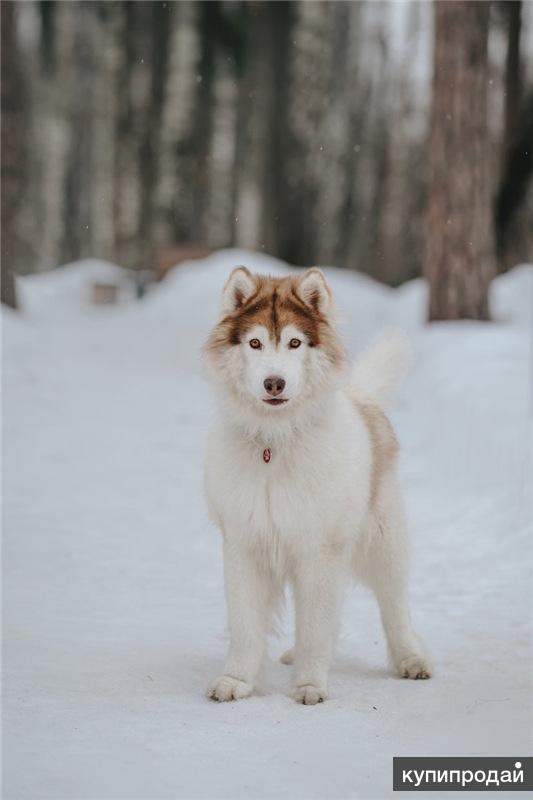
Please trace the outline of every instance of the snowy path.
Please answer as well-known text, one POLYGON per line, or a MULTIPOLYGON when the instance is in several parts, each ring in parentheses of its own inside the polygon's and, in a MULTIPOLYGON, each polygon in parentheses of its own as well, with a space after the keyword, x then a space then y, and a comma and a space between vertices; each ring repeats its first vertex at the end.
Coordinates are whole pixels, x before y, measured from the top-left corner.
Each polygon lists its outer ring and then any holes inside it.
POLYGON ((383 637, 372 599, 360 588, 350 595, 330 684, 331 701, 316 707, 298 707, 287 695, 290 671, 275 660, 290 641, 290 623, 280 641, 273 640, 260 694, 240 703, 218 705, 204 699, 205 684, 220 670, 226 647, 220 541, 206 517, 202 496, 202 448, 212 406, 200 374, 198 352, 216 308, 218 290, 230 266, 244 262, 259 270, 276 269, 266 257, 227 251, 179 272, 143 303, 98 310, 84 306, 84 295, 90 276, 113 268, 91 262, 24 282, 25 315, 4 317, 4 800, 142 800, 165 798, 286 798, 291 800, 390 797, 393 755, 527 755, 533 738, 530 490, 528 381, 533 267, 519 267, 495 285, 496 323, 422 326, 423 285, 416 281, 394 292, 348 272, 329 272, 346 320, 346 333, 352 352, 382 327, 401 323, 414 337, 417 360, 392 413, 402 445, 402 463, 413 541, 412 591, 415 623, 431 649, 438 671, 433 681, 415 683, 397 679, 387 666, 383 637))

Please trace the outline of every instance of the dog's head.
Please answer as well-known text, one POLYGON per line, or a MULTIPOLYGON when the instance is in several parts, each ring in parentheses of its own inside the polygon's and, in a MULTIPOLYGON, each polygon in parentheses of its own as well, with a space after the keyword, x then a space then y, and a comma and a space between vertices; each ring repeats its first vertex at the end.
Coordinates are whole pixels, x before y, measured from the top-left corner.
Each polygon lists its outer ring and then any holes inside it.
POLYGON ((241 265, 233 270, 223 290, 220 320, 211 332, 204 351, 208 374, 228 399, 245 413, 250 412, 261 417, 277 415, 284 417, 303 405, 319 399, 333 386, 335 376, 341 372, 345 363, 344 353, 335 329, 332 295, 322 271, 310 268, 300 276, 277 278, 255 275, 241 265))

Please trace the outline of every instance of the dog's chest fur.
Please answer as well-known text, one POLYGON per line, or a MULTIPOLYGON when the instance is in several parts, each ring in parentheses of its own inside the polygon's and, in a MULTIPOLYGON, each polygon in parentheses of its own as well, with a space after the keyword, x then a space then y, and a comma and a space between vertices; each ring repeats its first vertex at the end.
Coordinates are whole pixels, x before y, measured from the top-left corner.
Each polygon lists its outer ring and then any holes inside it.
POLYGON ((355 534, 358 520, 362 521, 368 504, 370 451, 365 427, 349 402, 340 392, 329 413, 315 425, 305 427, 293 436, 270 440, 259 435, 250 439, 238 434, 235 427, 220 420, 211 433, 206 464, 206 480, 208 499, 212 514, 227 539, 238 540, 252 547, 282 545, 290 549, 342 539, 355 534), (267 446, 271 452, 271 460, 266 464, 262 453, 267 446))

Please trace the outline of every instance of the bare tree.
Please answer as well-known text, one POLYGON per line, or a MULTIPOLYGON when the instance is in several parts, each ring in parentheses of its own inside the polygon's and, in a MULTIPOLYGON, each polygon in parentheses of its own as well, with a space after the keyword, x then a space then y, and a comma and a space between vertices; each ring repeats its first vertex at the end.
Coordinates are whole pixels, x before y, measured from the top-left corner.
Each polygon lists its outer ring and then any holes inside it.
POLYGON ((260 246, 267 251, 284 255, 287 230, 292 225, 288 183, 286 176, 288 155, 287 148, 287 123, 289 102, 288 97, 290 84, 289 67, 289 47, 293 14, 292 4, 284 0, 274 3, 257 3, 252 12, 249 28, 248 59, 253 62, 255 73, 255 113, 259 115, 259 125, 263 127, 262 136, 255 136, 256 159, 259 163, 258 179, 262 188, 262 217, 259 229, 260 246))
POLYGON ((500 4, 507 33, 507 46, 504 81, 504 127, 501 152, 502 166, 495 204, 495 223, 498 269, 504 271, 518 262, 529 260, 531 256, 533 236, 531 230, 531 196, 529 189, 533 168, 533 92, 524 97, 524 72, 520 48, 522 21, 522 0, 511 0, 500 4))
POLYGON ((92 231, 91 194, 93 187, 93 162, 94 90, 96 63, 96 47, 97 25, 96 15, 90 3, 80 2, 76 7, 73 16, 73 45, 75 56, 73 60, 69 86, 71 115, 70 135, 65 176, 64 197, 64 218, 69 221, 64 228, 63 256, 68 260, 73 260, 91 255, 92 231))
POLYGON ((131 232, 137 222, 137 208, 130 209, 131 203, 125 202, 125 198, 130 198, 134 193, 136 170, 134 123, 135 117, 132 99, 136 62, 140 60, 136 53, 137 31, 137 18, 140 4, 123 1, 112 5, 117 17, 116 49, 117 53, 117 63, 114 76, 115 84, 114 90, 115 98, 113 172, 112 182, 113 190, 113 224, 115 257, 120 263, 131 264, 130 241, 133 237, 131 232))
POLYGON ((1 102, 2 106, 1 125, 1 154, 2 158, 1 173, 1 225, 2 229, 1 246, 1 302, 13 308, 17 308, 13 268, 16 251, 17 235, 16 227, 17 211, 20 201, 20 186, 22 118, 20 76, 15 29, 15 2, 1 2, 1 102))
POLYGON ((201 38, 201 50, 197 66, 197 95, 195 104, 192 136, 190 147, 194 152, 194 173, 192 183, 193 215, 193 239, 199 242, 209 241, 209 223, 207 211, 209 204, 211 188, 211 177, 210 173, 213 130, 213 117, 216 53, 218 42, 219 26, 222 12, 219 0, 212 0, 200 4, 199 15, 199 26, 201 38))
POLYGON ((521 0, 510 0, 502 5, 507 18, 508 35, 507 40, 507 48, 505 70, 505 112, 503 146, 503 157, 504 163, 514 138, 521 109, 522 99, 522 70, 520 53, 521 19, 522 4, 521 0))
POLYGON ((155 218, 155 193, 159 170, 159 162, 158 158, 168 65, 168 60, 173 4, 164 2, 156 2, 147 7, 150 13, 149 22, 150 39, 149 43, 150 75, 149 93, 144 122, 144 130, 141 137, 140 158, 141 198, 138 231, 140 236, 142 253, 142 262, 145 267, 150 266, 150 260, 153 255, 155 218))
POLYGON ((491 195, 488 169, 490 165, 490 146, 487 122, 487 46, 489 15, 489 2, 450 1, 436 0, 434 4, 434 59, 433 96, 430 126, 428 203, 425 234, 424 271, 430 286, 429 320, 439 320, 463 318, 489 319, 489 287, 495 268, 491 222, 491 195))
POLYGON ((497 249, 500 269, 504 270, 523 260, 529 260, 532 252, 531 211, 528 207, 528 193, 533 173, 533 91, 526 99, 518 119, 506 157, 502 174, 496 197, 495 208, 495 222, 497 249))

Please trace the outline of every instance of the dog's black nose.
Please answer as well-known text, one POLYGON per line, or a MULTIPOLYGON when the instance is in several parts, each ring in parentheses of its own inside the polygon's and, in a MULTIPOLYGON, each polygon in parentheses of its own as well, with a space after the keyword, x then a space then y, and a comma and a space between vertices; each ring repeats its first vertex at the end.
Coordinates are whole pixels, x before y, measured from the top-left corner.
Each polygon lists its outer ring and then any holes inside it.
POLYGON ((274 397, 282 393, 285 387, 285 380, 277 376, 271 376, 264 380, 264 388, 268 394, 274 397))

